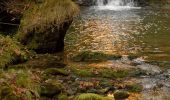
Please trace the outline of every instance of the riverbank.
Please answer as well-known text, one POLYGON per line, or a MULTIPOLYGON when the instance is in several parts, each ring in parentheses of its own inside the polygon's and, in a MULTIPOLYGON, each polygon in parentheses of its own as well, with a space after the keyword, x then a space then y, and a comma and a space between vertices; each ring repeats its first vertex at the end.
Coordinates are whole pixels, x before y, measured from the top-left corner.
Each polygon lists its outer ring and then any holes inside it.
POLYGON ((156 10, 139 7, 134 7, 124 8, 123 6, 116 9, 98 9, 98 7, 82 7, 80 15, 73 20, 74 17, 77 13, 78 9, 74 2, 67 0, 59 1, 51 0, 48 2, 41 2, 33 9, 24 13, 20 28, 17 37, 0 35, 0 99, 5 100, 88 100, 92 99, 97 100, 149 100, 170 100, 170 85, 169 52, 169 45, 168 40, 170 36, 166 34, 169 32, 169 9, 159 9, 158 13, 156 10), (57 50, 62 51, 64 48, 64 52, 56 53, 57 50), (66 4, 68 8, 65 8, 66 4), (17 41, 18 38, 20 42, 17 41))

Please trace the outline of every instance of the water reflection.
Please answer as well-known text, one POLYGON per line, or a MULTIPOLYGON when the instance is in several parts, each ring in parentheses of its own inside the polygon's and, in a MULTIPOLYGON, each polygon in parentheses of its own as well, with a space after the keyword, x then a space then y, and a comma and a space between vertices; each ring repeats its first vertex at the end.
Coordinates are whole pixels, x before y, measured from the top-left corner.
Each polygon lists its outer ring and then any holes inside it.
POLYGON ((170 36, 170 17, 169 19, 170 14, 170 10, 168 9, 164 9, 154 10, 147 8, 118 11, 106 10, 97 10, 93 8, 82 8, 82 13, 81 13, 79 18, 73 23, 72 28, 74 28, 74 31, 66 36, 66 49, 69 53, 84 51, 84 50, 101 51, 105 53, 114 53, 123 55, 134 54, 140 55, 143 56, 148 56, 148 60, 170 61, 170 40, 169 42, 170 36), (75 37, 75 39, 67 39, 67 38, 71 38, 69 37, 75 37))

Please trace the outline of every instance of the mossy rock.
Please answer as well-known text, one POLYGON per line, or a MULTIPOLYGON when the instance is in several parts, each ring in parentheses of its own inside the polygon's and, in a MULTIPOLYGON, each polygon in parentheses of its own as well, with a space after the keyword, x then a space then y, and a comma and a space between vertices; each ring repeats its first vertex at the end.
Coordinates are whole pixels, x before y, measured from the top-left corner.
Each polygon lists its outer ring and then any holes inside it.
POLYGON ((63 94, 61 94, 57 96, 56 99, 57 100, 69 100, 67 95, 63 94))
POLYGON ((117 71, 109 69, 104 69, 100 71, 102 77, 107 78, 122 78, 130 76, 129 75, 129 70, 117 70, 117 71))
POLYGON ((77 100, 114 100, 114 98, 107 97, 101 96, 97 94, 89 93, 83 93, 85 94, 81 94, 74 99, 77 100))
POLYGON ((34 50, 38 53, 54 53, 58 51, 62 51, 64 48, 64 38, 67 30, 72 22, 74 16, 75 16, 78 14, 79 10, 78 6, 71 0, 43 0, 43 2, 34 6, 26 11, 21 22, 20 28, 19 31, 16 36, 20 41, 21 43, 25 45, 30 49, 34 50))
POLYGON ((41 94, 40 92, 41 96, 49 97, 53 97, 59 94, 63 91, 63 85, 60 85, 62 84, 56 81, 50 81, 50 82, 42 84, 41 89, 41 94))
POLYGON ((130 85, 126 85, 125 89, 126 88, 129 92, 141 92, 143 90, 143 86, 139 84, 132 84, 130 85))
POLYGON ((45 70, 45 74, 48 75, 59 75, 68 76, 69 74, 65 69, 53 68, 49 68, 45 70))
POLYGON ((121 91, 117 90, 119 91, 115 91, 114 96, 116 100, 120 100, 125 99, 129 97, 129 93, 126 91, 119 90, 121 91))

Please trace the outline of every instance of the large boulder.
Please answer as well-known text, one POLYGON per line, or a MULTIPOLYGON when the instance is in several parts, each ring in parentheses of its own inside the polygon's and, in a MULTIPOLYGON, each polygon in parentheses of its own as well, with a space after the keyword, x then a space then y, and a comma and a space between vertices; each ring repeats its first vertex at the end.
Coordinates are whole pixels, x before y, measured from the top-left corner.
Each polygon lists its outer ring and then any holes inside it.
POLYGON ((64 39, 66 32, 70 25, 72 21, 74 16, 77 15, 77 14, 79 10, 78 6, 72 1, 70 0, 45 0, 40 4, 36 5, 28 10, 24 15, 22 21, 21 19, 21 23, 19 31, 17 35, 18 39, 22 42, 21 43, 25 45, 30 49, 34 50, 38 53, 52 53, 60 51, 62 51, 64 47, 64 39))

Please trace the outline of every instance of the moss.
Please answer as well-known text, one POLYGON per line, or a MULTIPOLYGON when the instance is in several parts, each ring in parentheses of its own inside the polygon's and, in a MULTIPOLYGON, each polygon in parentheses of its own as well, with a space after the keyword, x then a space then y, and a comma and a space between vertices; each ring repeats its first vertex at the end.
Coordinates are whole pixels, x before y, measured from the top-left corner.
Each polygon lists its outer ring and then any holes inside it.
POLYGON ((0 35, 0 66, 1 68, 7 66, 7 65, 16 63, 26 61, 28 58, 28 53, 26 53, 26 50, 22 47, 23 46, 19 44, 16 40, 9 37, 10 36, 3 37, 5 36, 0 35))
POLYGON ((66 21, 73 18, 78 13, 79 9, 77 5, 73 2, 70 0, 49 0, 43 0, 45 1, 38 5, 35 5, 32 9, 28 9, 28 10, 25 14, 22 21, 21 22, 22 31, 24 31, 24 33, 27 33, 27 31, 35 30, 38 31, 42 31, 48 28, 48 27, 52 27, 49 25, 53 24, 57 26, 66 21))
POLYGON ((84 68, 80 69, 72 67, 71 69, 73 73, 79 76, 84 77, 91 77, 95 75, 92 73, 92 68, 84 68))
POLYGON ((57 100, 69 100, 67 95, 63 94, 61 94, 57 96, 57 100))
POLYGON ((129 97, 129 93, 125 91, 116 91, 114 94, 114 96, 116 100, 120 100, 125 99, 129 97))
POLYGON ((45 74, 50 75, 61 75, 68 76, 69 74, 65 69, 53 68, 49 68, 45 70, 45 74))
POLYGON ((60 94, 63 90, 63 85, 57 81, 52 80, 50 81, 46 82, 48 83, 43 83, 41 86, 41 96, 51 97, 55 97, 53 96, 60 94))
POLYGON ((79 70, 75 73, 79 76, 84 77, 92 77, 94 75, 90 72, 92 71, 86 70, 79 70))
POLYGON ((97 94, 87 93, 86 94, 82 94, 76 97, 75 100, 115 100, 112 98, 104 97, 97 94))
POLYGON ((119 55, 111 55, 105 54, 101 52, 95 52, 87 51, 83 51, 85 52, 81 52, 73 57, 72 58, 73 61, 79 61, 77 62, 82 61, 103 61, 113 59, 111 60, 115 59, 119 59, 122 57, 119 55))
POLYGON ((100 71, 102 77, 107 78, 122 78, 130 76, 129 75, 129 71, 127 70, 117 70, 117 71, 110 69, 104 69, 100 71))
POLYGON ((125 88, 130 92, 141 92, 143 89, 142 85, 136 84, 130 84, 132 85, 127 85, 125 88))

